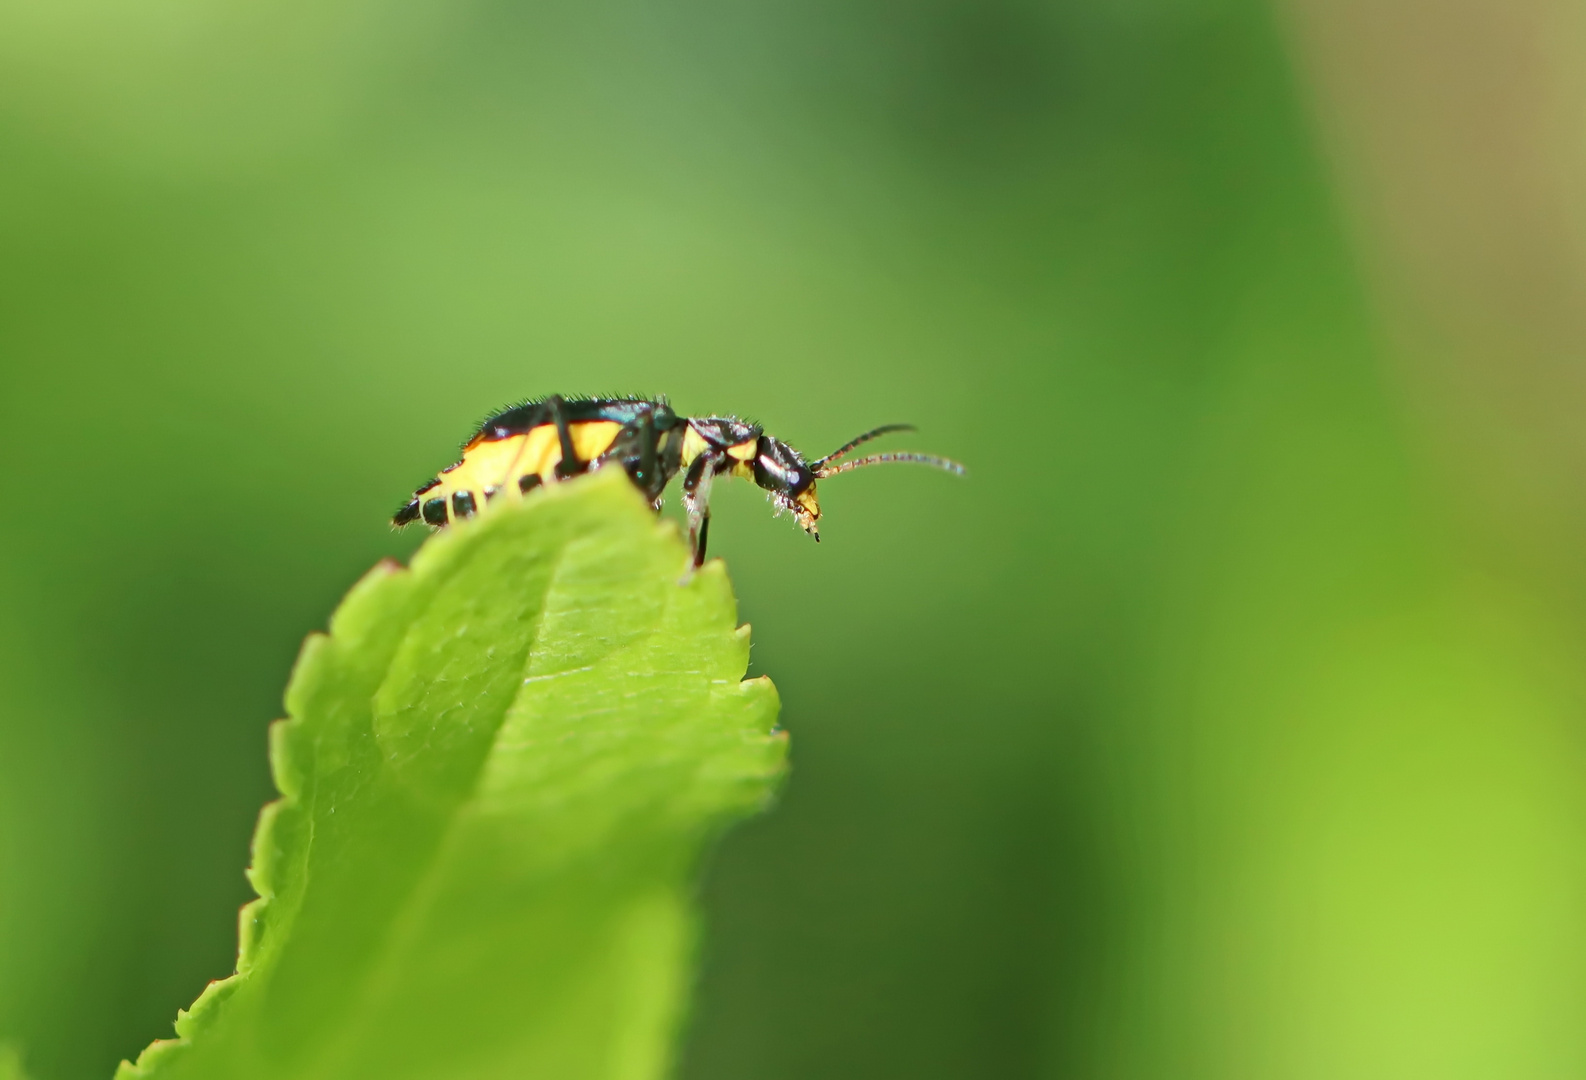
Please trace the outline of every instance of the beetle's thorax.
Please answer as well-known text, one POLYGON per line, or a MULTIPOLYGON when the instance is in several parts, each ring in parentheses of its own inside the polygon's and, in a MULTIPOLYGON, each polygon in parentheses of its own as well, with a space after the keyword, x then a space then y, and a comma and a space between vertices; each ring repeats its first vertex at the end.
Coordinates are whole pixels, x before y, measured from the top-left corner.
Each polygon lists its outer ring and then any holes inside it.
POLYGON ((681 447, 681 466, 686 469, 702 454, 713 454, 724 457, 732 462, 748 462, 755 456, 761 433, 759 426, 731 417, 701 417, 688 419, 681 447))

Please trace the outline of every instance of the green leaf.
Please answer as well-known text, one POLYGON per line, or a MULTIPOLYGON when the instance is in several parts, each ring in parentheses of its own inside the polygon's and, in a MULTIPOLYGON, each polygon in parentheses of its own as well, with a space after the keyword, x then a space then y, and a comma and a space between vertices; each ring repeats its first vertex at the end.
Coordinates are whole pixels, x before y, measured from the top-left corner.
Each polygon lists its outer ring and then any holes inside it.
POLYGON ((784 766, 785 740, 774 729, 777 695, 767 679, 743 681, 750 646, 719 561, 680 584, 688 556, 673 524, 658 521, 616 470, 548 489, 521 503, 501 506, 429 540, 407 569, 383 563, 356 585, 332 618, 330 632, 307 640, 285 697, 289 718, 272 728, 271 758, 281 798, 261 813, 249 876, 260 898, 243 909, 237 975, 211 985, 177 1021, 178 1040, 156 1042, 117 1079, 535 1077, 639 1079, 663 1074, 689 985, 694 923, 690 883, 703 845, 725 825, 764 806, 784 766))

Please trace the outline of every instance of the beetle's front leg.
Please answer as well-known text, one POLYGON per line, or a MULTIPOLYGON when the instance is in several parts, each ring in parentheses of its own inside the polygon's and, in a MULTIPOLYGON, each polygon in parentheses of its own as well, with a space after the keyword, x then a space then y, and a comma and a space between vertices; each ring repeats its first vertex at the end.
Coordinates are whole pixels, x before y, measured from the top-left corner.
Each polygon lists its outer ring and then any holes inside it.
POLYGON ((696 568, 702 565, 706 554, 706 544, 708 537, 710 487, 720 455, 715 453, 701 453, 691 464, 682 482, 682 500, 689 527, 689 537, 692 554, 692 565, 696 568))

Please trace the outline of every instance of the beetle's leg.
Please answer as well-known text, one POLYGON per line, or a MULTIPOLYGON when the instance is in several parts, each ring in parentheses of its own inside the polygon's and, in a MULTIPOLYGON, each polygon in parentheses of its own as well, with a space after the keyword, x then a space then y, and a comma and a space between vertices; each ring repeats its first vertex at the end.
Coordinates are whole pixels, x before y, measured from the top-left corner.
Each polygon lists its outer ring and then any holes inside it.
POLYGON ((647 500, 657 508, 662 490, 676 469, 668 473, 658 448, 664 435, 657 430, 653 409, 645 409, 621 428, 610 445, 590 467, 600 468, 612 463, 619 464, 636 487, 643 492, 647 500))
POLYGON ((666 484, 677 473, 681 466, 681 450, 686 426, 674 426, 658 438, 658 456, 662 479, 660 487, 663 491, 666 484))
POLYGON ((657 434, 654 421, 653 409, 647 409, 638 420, 637 438, 639 442, 636 465, 630 473, 631 477, 652 503, 659 495, 657 448, 657 434))
POLYGON ((719 454, 706 452, 700 454, 691 464, 685 476, 682 487, 682 499, 689 527, 689 536, 693 557, 693 566, 697 568, 702 565, 705 558, 705 544, 708 532, 709 512, 709 492, 719 454))
POLYGON ((694 558, 694 564, 696 568, 702 565, 706 556, 708 533, 711 518, 707 509, 702 517, 699 528, 694 558))
POLYGON ((655 464, 656 476, 650 491, 653 505, 658 512, 662 507, 665 489, 681 468, 681 449, 685 427, 675 426, 667 430, 657 432, 654 442, 656 460, 655 464))
POLYGON ((561 457, 554 470, 555 474, 558 478, 568 478, 584 471, 586 464, 579 460, 572 438, 565 408, 565 403, 560 395, 551 395, 544 402, 550 414, 552 422, 556 428, 561 448, 561 457))

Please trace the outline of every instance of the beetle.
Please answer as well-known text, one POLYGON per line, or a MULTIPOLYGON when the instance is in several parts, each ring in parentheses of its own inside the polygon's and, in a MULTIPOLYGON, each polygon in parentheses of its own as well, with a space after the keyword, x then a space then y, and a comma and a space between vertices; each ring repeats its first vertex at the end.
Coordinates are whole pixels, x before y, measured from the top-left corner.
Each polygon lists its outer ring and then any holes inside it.
POLYGON ((787 510, 807 533, 819 541, 816 481, 855 469, 883 463, 919 463, 962 476, 965 467, 945 458, 913 453, 886 453, 840 462, 843 457, 873 438, 914 427, 894 423, 868 430, 824 457, 808 462, 794 447, 765 433, 760 425, 730 416, 683 417, 662 398, 566 398, 554 395, 514 405, 486 419, 463 447, 461 459, 419 488, 391 519, 397 528, 419 522, 439 528, 473 515, 496 498, 520 499, 541 486, 609 466, 618 465, 658 511, 666 485, 681 471, 683 499, 694 566, 704 562, 710 518, 709 501, 712 479, 723 474, 750 480, 768 492, 779 513, 787 510))

